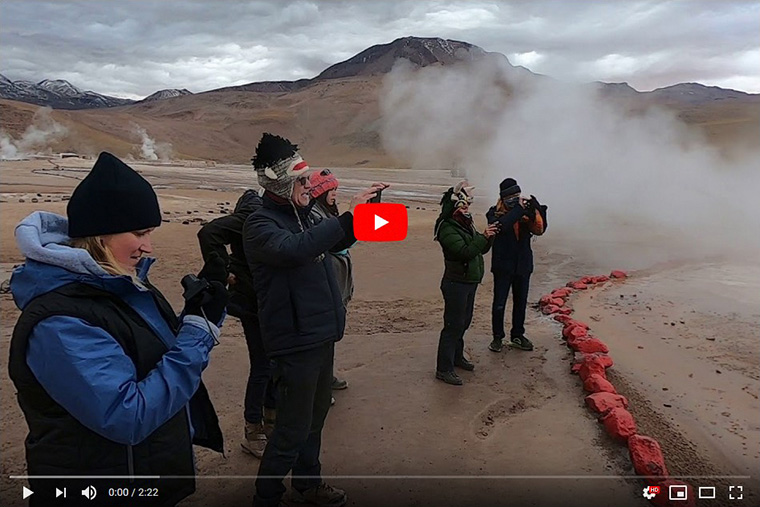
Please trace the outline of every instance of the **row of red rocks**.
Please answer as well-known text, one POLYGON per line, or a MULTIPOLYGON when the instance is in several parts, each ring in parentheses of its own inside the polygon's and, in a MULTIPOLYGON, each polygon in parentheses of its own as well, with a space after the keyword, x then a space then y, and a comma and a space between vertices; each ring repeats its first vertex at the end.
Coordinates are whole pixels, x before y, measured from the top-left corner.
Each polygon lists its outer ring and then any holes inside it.
POLYGON ((614 280, 625 280, 627 276, 626 272, 615 270, 608 276, 588 276, 567 283, 565 287, 556 289, 539 300, 540 310, 546 315, 553 315, 554 320, 564 325, 560 336, 575 353, 570 371, 579 375, 585 391, 589 393, 585 399, 587 407, 599 416, 599 420, 608 434, 615 440, 627 445, 632 463, 636 474, 643 477, 648 486, 659 486, 660 493, 649 499, 655 505, 664 507, 669 506, 691 507, 695 505, 692 485, 669 477, 660 445, 654 438, 638 434, 634 417, 628 410, 628 399, 618 393, 607 377, 606 372, 614 363, 609 354, 609 349, 603 341, 592 335, 589 325, 571 318, 573 311, 569 301, 572 293, 614 280), (688 490, 688 500, 670 501, 668 493, 670 485, 685 485, 688 490))

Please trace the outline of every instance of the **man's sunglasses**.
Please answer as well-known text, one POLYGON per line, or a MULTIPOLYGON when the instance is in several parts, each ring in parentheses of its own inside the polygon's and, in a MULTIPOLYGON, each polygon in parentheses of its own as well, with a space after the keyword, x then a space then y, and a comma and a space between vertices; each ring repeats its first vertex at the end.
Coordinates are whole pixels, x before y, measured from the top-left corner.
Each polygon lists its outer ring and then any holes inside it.
MULTIPOLYGON (((304 176, 300 176, 296 178, 296 183, 297 181, 300 185, 304 186, 308 180, 309 182, 309 176, 305 175, 304 176)), ((318 173, 322 176, 327 176, 331 174, 331 171, 328 169, 324 169, 318 173)))

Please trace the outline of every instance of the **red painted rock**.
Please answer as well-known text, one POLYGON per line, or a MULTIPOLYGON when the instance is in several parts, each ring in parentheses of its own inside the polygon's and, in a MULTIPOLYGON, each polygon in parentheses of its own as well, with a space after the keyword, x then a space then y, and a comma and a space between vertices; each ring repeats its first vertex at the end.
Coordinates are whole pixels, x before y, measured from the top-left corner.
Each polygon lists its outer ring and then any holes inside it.
POLYGON ((553 314, 558 312, 560 308, 558 306, 550 304, 548 304, 542 307, 542 313, 546 315, 553 314))
POLYGON ((540 306, 544 306, 550 304, 553 298, 551 295, 545 295, 540 298, 539 303, 540 306))
POLYGON ((601 362, 602 365, 606 368, 612 367, 614 364, 612 358, 608 355, 604 353, 594 353, 590 354, 584 354, 585 358, 591 357, 601 362))
POLYGON ((604 366, 606 368, 612 367, 614 363, 612 359, 609 355, 601 353, 585 354, 581 352, 574 352, 574 356, 573 359, 574 363, 579 364, 583 363, 586 359, 592 357, 601 362, 604 366))
POLYGON ((693 487, 689 484, 678 480, 669 479, 655 485, 660 486, 660 493, 658 494, 651 500, 652 504, 658 507, 695 507, 696 503, 696 500, 693 487), (685 488, 686 492, 686 500, 670 500, 670 486, 675 486, 679 488, 685 488))
POLYGON ((555 289, 551 294, 552 297, 566 297, 572 294, 572 290, 570 288, 564 287, 563 288, 555 289))
POLYGON ((598 413, 603 414, 614 408, 622 408, 627 409, 628 405, 628 401, 624 396, 617 394, 606 392, 597 392, 589 395, 585 398, 585 402, 590 409, 598 413))
POLYGON ((589 329, 589 325, 581 321, 573 320, 565 324, 565 327, 576 326, 580 326, 587 330, 589 329))
POLYGON ((604 426, 609 435, 618 440, 627 441, 628 438, 636 434, 636 426, 632 415, 625 408, 617 407, 610 410, 601 417, 600 421, 604 426))
POLYGON ((556 306, 561 307, 565 305, 565 300, 562 298, 556 297, 555 299, 554 297, 550 299, 550 303, 548 304, 553 304, 556 306))
POLYGON ((571 366, 571 373, 573 374, 577 374, 580 369, 581 363, 573 363, 571 366))
POLYGON ((562 332, 562 336, 566 339, 574 338, 575 339, 582 337, 588 336, 588 330, 582 326, 578 325, 569 326, 564 328, 562 332))
POLYGON ((628 446, 631 459, 637 475, 648 476, 652 477, 645 480, 649 483, 652 484, 665 480, 668 473, 659 443, 651 437, 639 435, 633 435, 628 440, 628 446))
POLYGON ((601 360, 589 354, 582 362, 578 372, 581 379, 585 380, 593 374, 598 374, 605 378, 606 378, 606 368, 601 360))
POLYGON ((621 279, 627 278, 628 274, 623 271, 619 270, 613 270, 610 274, 611 279, 612 278, 621 279))
POLYGON ((570 287, 577 290, 583 290, 587 289, 587 284, 577 281, 573 281, 575 282, 569 282, 568 285, 570 287))
POLYGON ((589 336, 587 336, 575 337, 571 335, 566 340, 566 345, 576 352, 581 352, 577 350, 578 345, 579 347, 579 342, 589 339, 589 336))
POLYGON ((587 392, 591 393, 606 392, 610 393, 617 394, 616 390, 608 380, 598 375, 590 375, 584 382, 584 388, 587 392))
POLYGON ((594 278, 596 277, 590 276, 584 276, 578 281, 581 283, 587 284, 591 284, 594 283, 594 278))
POLYGON ((553 318, 557 321, 563 324, 566 324, 567 322, 573 320, 571 319, 573 318, 568 315, 564 314, 555 314, 553 318))
POLYGON ((571 344, 569 339, 568 344, 575 350, 586 354, 597 353, 608 353, 609 351, 608 347, 602 342, 596 338, 591 337, 584 339, 577 339, 571 344))
POLYGON ((609 277, 605 275, 600 275, 602 276, 598 276, 594 277, 594 283, 603 283, 609 281, 609 277))

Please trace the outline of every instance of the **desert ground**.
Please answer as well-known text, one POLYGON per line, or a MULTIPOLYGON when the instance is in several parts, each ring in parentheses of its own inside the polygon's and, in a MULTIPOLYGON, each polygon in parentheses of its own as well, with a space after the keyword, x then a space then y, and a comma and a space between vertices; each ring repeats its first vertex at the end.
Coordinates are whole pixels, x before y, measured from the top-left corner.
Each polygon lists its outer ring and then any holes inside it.
MULTIPOLYGON (((492 282, 488 273, 478 291, 473 324, 465 338, 467 351, 477 370, 464 374, 465 386, 457 388, 434 380, 435 354, 444 308, 439 288, 443 264, 439 246, 431 239, 439 194, 455 181, 446 171, 336 168, 342 183, 339 199, 347 203, 351 190, 378 180, 393 184, 383 198, 409 205, 409 236, 404 242, 380 244, 359 243, 352 249, 356 290, 349 311, 346 335, 336 348, 336 373, 349 382, 349 389, 337 393, 323 433, 322 469, 329 482, 348 491, 349 506, 395 505, 644 506, 641 480, 635 478, 626 447, 611 440, 586 406, 580 380, 569 372, 573 355, 560 339, 560 325, 531 308, 526 332, 537 346, 534 352, 507 350, 498 354, 489 351, 492 282)), ((535 242, 536 264, 529 301, 532 305, 543 294, 581 276, 625 269, 631 275, 625 282, 611 282, 573 297, 574 317, 585 322, 608 344, 615 363, 609 374, 620 391, 629 398, 640 432, 660 440, 670 473, 698 486, 718 486, 718 500, 699 501, 698 505, 760 505, 757 483, 760 455, 758 341, 760 265, 728 259, 709 259, 650 265, 612 265, 579 255, 575 239, 551 228, 552 203, 548 203, 550 230, 535 242), (744 485, 744 502, 728 502, 727 486, 744 485)), ((181 305, 180 277, 201 267, 196 235, 201 223, 230 211, 242 189, 255 184, 250 166, 195 166, 134 164, 157 188, 166 222, 154 233, 156 263, 151 279, 179 309, 181 305)), ((239 442, 243 435, 242 399, 249 365, 241 325, 228 317, 204 378, 216 407, 226 439, 225 456, 197 448, 198 490, 181 506, 250 505, 258 461, 240 451, 239 442)), ((0 259, 3 281, 22 260, 13 240, 13 227, 23 216, 40 209, 65 213, 65 197, 93 164, 91 159, 0 161, 1 234, 0 259)), ((23 442, 27 429, 5 366, 0 371, 2 505, 20 505, 23 481, 8 478, 25 471, 23 442)), ((10 335, 19 313, 9 294, 2 294, 0 355, 7 358, 10 335)), ((482 228, 490 196, 477 197, 477 222, 482 228)))

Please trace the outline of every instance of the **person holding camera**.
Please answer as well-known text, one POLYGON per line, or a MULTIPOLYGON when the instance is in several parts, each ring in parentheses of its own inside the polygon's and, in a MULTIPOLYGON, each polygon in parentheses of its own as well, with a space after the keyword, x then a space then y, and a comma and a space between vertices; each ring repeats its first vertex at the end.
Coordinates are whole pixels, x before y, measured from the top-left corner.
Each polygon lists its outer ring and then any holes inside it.
POLYGON ((524 324, 525 320, 530 278, 534 267, 531 237, 544 234, 547 226, 546 210, 547 206, 541 205, 532 194, 529 200, 521 197, 521 189, 514 178, 506 178, 500 184, 500 195, 496 205, 490 208, 486 215, 489 224, 497 224, 498 231, 493 244, 491 268, 494 279, 494 292, 492 308, 492 327, 493 339, 489 347, 490 351, 501 352, 505 336, 504 325, 505 306, 511 288, 513 295, 513 306, 509 345, 514 348, 529 351, 533 350, 533 344, 525 335, 524 324))
POLYGON ((231 214, 213 220, 203 226, 197 234, 203 258, 207 260, 216 255, 222 258, 229 274, 228 278, 230 298, 228 309, 229 314, 240 319, 248 350, 250 367, 244 398, 244 438, 241 443, 241 447, 244 452, 260 459, 263 455, 268 437, 273 431, 276 416, 274 388, 271 378, 271 362, 264 350, 261 335, 256 296, 253 286, 253 279, 245 257, 243 246, 243 227, 248 216, 262 205, 262 199, 255 190, 248 189, 239 198, 231 214))
POLYGON ((337 507, 346 504, 345 492, 324 483, 320 476, 321 466, 319 460, 322 428, 330 406, 333 377, 334 344, 343 336, 345 325, 345 308, 338 282, 328 255, 346 249, 355 242, 352 212, 357 205, 367 202, 380 188, 371 187, 358 193, 351 199, 350 210, 335 217, 323 218, 312 210, 310 169, 291 141, 265 132, 259 142, 252 162, 264 191, 262 207, 249 216, 244 227, 244 251, 252 274, 258 305, 263 344, 267 353, 275 362, 274 379, 277 389, 277 416, 274 431, 266 447, 258 473, 254 503, 256 507, 277 506, 286 490, 282 481, 292 469, 292 496, 295 501, 337 507))
MULTIPOLYGON (((223 453, 223 440, 216 413, 201 378, 219 334, 227 302, 223 264, 219 258, 209 259, 191 290, 197 294, 186 301, 183 313, 179 319, 159 290, 150 283, 147 275, 155 259, 145 257, 152 253, 151 233, 162 223, 157 195, 145 179, 115 156, 102 152, 90 172, 75 189, 67 205, 67 217, 37 210, 20 222, 14 234, 26 262, 14 271, 10 285, 15 303, 22 311, 11 338, 9 372, 30 431, 25 441, 28 479, 35 494, 29 498, 32 505, 66 504, 66 499, 54 499, 51 485, 34 476, 137 476, 128 483, 130 487, 157 488, 161 496, 141 499, 148 505, 172 506, 195 491, 193 443, 223 453)), ((63 479, 54 484, 59 488, 68 487, 76 494, 92 480, 63 479)))
MULTIPOLYGON (((329 169, 325 168, 320 171, 314 171, 310 177, 311 195, 314 200, 313 210, 323 218, 336 217, 340 216, 337 204, 337 191, 339 183, 335 176, 329 169)), ((352 297, 354 289, 353 282, 351 257, 348 248, 338 252, 330 252, 329 259, 336 277, 340 291, 343 304, 346 308, 352 297)), ((348 382, 333 375, 332 390, 342 390, 348 387, 348 382)))
POLYGON ((445 269, 441 283, 441 289, 444 299, 444 326, 440 334, 437 356, 436 378, 452 385, 463 386, 463 381, 454 370, 455 366, 469 372, 474 370, 474 365, 464 357, 464 335, 472 320, 476 290, 484 275, 484 263, 483 256, 490 248, 498 226, 492 224, 488 225, 482 234, 475 230, 469 207, 473 200, 471 187, 466 186, 466 182, 461 182, 454 187, 448 189, 443 195, 441 202, 441 212, 435 224, 434 238, 442 247, 445 263, 445 269))

